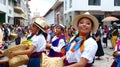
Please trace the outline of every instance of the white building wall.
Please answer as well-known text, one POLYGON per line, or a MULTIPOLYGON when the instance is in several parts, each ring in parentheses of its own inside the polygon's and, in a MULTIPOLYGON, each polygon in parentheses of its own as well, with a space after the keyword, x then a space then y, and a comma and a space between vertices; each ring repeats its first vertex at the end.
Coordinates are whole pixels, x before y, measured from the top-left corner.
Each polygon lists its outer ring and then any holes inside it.
POLYGON ((14 24, 14 7, 12 6, 8 6, 7 15, 6 13, 7 18, 6 20, 8 24, 9 21, 9 24, 14 24), (8 21, 8 17, 9 15, 10 19, 8 21))
POLYGON ((0 11, 5 12, 6 14, 7 10, 6 5, 4 5, 0 3, 0 11))
POLYGON ((54 19, 55 19, 54 15, 54 11, 52 11, 45 17, 45 21, 50 24, 54 24, 55 23, 54 19))
MULTIPOLYGON (((72 0, 72 8, 69 8, 69 0, 66 0, 67 2, 67 10, 64 10, 64 13, 67 13, 71 11, 86 11, 90 10, 95 11, 93 10, 98 11, 120 11, 120 6, 114 6, 114 0, 101 0, 101 5, 98 6, 94 5, 96 6, 88 5, 88 0, 72 0)), ((65 0, 64 1, 64 5, 65 4, 65 0)), ((64 7, 65 9, 65 6, 64 7)))
POLYGON ((112 15, 120 16, 120 6, 114 6, 114 0, 101 0, 101 1, 100 5, 90 5, 88 4, 89 0, 72 0, 72 6, 70 9, 69 5, 70 7, 70 0, 64 0, 64 17, 65 15, 64 19, 66 20, 64 20, 66 23, 67 25, 70 19, 69 16, 72 16, 72 22, 74 18, 76 15, 89 11, 87 12, 89 12, 94 15, 103 15, 103 18, 107 16, 112 15))
MULTIPOLYGON (((104 11, 114 11, 115 9, 114 4, 114 0, 101 0, 101 10, 104 11)), ((119 10, 120 10, 120 9, 119 8, 119 10)))
MULTIPOLYGON (((72 8, 70 9, 75 10, 87 10, 88 8, 87 9, 88 4, 88 0, 72 0, 72 8)), ((69 1, 68 0, 68 2, 69 2, 69 1)))
POLYGON ((8 4, 8 0, 5 2, 7 2, 6 6, 7 8, 7 12, 8 16, 13 17, 14 17, 14 2, 13 4, 12 0, 10 0, 10 5, 8 4))
POLYGON ((20 1, 21 3, 20 4, 22 9, 23 9, 24 12, 26 12, 26 1, 22 0, 20 1))
POLYGON ((14 2, 13 4, 12 0, 6 0, 6 6, 7 10, 6 15, 6 23, 13 24, 14 22, 14 2), (8 17, 10 17, 9 19, 8 21, 8 17), (10 4, 9 5, 9 3, 10 3, 10 4))
MULTIPOLYGON (((5 20, 6 22, 4 23, 8 23, 8 10, 10 9, 7 9, 7 11, 5 17, 6 17, 5 20)), ((8 0, 6 0, 6 8, 8 8, 8 4, 8 0)))
POLYGON ((13 17, 14 17, 14 7, 12 7, 8 6, 8 8, 7 12, 8 16, 13 17), (11 13, 10 14, 10 12, 11 12, 11 13))
MULTIPOLYGON (((5 23, 8 23, 8 15, 10 17, 14 17, 14 10, 12 0, 11 1, 12 6, 9 6, 8 4, 8 0, 4 1, 7 3, 5 4, 1 4, 0 2, 0 11, 4 12, 5 14, 5 23), (11 10, 11 14, 10 12, 11 10)), ((13 23, 13 20, 12 21, 13 23)))
POLYGON ((29 25, 29 17, 30 19, 29 14, 29 10, 27 6, 27 4, 28 0, 21 0, 21 7, 23 10, 26 17, 23 22, 24 22, 24 25, 27 26, 29 25))

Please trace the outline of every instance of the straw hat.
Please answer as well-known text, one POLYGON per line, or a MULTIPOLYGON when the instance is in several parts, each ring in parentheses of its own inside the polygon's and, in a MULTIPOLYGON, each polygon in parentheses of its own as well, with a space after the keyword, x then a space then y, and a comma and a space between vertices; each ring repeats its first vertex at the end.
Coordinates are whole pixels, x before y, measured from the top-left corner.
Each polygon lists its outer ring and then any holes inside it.
POLYGON ((45 32, 44 28, 48 25, 45 21, 40 18, 36 18, 33 24, 34 24, 38 27, 44 32, 45 32))
POLYGON ((65 26, 61 24, 58 24, 63 28, 65 28, 65 26))
POLYGON ((92 31, 93 33, 97 31, 99 24, 97 18, 92 15, 88 14, 90 13, 84 13, 86 14, 81 14, 75 17, 75 19, 73 21, 73 25, 77 30, 77 24, 80 19, 85 17, 91 19, 92 20, 94 25, 93 26, 92 31))
POLYGON ((65 26, 62 24, 57 24, 54 26, 58 27, 62 27, 60 28, 64 31, 65 30, 65 26))

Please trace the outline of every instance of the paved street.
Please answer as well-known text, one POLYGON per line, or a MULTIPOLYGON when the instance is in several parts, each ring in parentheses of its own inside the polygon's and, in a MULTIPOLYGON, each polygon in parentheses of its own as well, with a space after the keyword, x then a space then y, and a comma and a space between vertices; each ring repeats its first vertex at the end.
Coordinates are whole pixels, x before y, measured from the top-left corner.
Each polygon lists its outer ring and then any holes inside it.
MULTIPOLYGON (((93 63, 93 67, 110 67, 111 63, 112 65, 113 59, 112 54, 114 50, 113 49, 109 49, 110 46, 111 48, 111 43, 109 39, 108 42, 108 48, 103 48, 105 53, 106 54, 102 57, 101 58, 103 59, 99 60, 95 60, 94 65, 93 63)), ((13 41, 12 45, 8 46, 10 47, 14 46, 15 43, 13 41)), ((18 66, 21 67, 26 67, 26 65, 20 65, 22 66, 18 66)), ((24 40, 26 38, 21 39, 24 40)), ((104 45, 104 44, 103 43, 103 45, 104 45)))
POLYGON ((93 67, 110 67, 111 63, 112 65, 113 59, 112 55, 111 55, 113 51, 108 48, 105 48, 104 51, 105 51, 105 55, 103 56, 101 60, 95 60, 95 64, 94 62, 93 67))
MULTIPOLYGON (((101 60, 95 60, 95 64, 94 62, 93 67, 110 67, 111 63, 112 65, 113 59, 112 54, 114 50, 115 49, 109 49, 111 46, 111 42, 112 41, 108 40, 108 47, 107 48, 103 48, 105 53, 105 54, 102 58, 101 60)), ((104 44, 103 43, 103 45, 104 45, 104 44)))

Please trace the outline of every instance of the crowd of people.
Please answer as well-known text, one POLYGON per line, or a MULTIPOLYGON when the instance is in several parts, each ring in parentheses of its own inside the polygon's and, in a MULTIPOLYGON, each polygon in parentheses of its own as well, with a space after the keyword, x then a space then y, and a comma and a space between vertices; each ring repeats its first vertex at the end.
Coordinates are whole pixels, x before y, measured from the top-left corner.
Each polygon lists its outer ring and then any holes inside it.
MULTIPOLYGON (((120 47, 119 49, 120 39, 120 35, 116 26, 114 23, 110 29, 109 29, 106 24, 104 27, 100 26, 98 21, 97 18, 92 15, 88 14, 81 14, 77 16, 76 16, 73 21, 73 25, 69 26, 71 27, 66 27, 65 25, 59 24, 54 24, 50 25, 46 23, 43 19, 39 18, 36 18, 33 23, 30 27, 21 27, 17 25, 14 27, 7 24, 0 25, 0 31, 0 38, 4 38, 0 41, 1 50, 7 49, 10 44, 10 41, 12 41, 12 38, 10 37, 10 33, 15 33, 19 36, 16 38, 15 39, 15 44, 18 45, 21 43, 21 38, 25 36, 26 36, 28 41, 29 39, 32 43, 32 44, 28 49, 20 51, 12 51, 9 58, 11 59, 12 58, 17 55, 31 54, 29 56, 29 60, 27 64, 27 67, 40 67, 41 58, 40 57, 43 52, 47 54, 50 57, 61 57, 59 58, 63 59, 64 67, 91 67, 95 60, 101 60, 101 56, 104 56, 104 52, 103 48, 107 48, 108 46, 108 44, 107 39, 111 39, 112 47, 109 48, 111 49, 115 49, 115 51, 113 55, 115 58, 114 65, 117 65, 117 67, 119 67, 119 57, 120 51, 119 53, 120 47), (105 44, 103 45, 102 46, 102 41, 105 44), (1 35, 5 35, 3 36, 1 36, 1 35), (4 44, 6 43, 7 45, 4 44)), ((4 63, 1 63, 1 67, 3 67, 2 64, 4 63)), ((113 65, 111 62, 112 66, 114 66, 113 65)))

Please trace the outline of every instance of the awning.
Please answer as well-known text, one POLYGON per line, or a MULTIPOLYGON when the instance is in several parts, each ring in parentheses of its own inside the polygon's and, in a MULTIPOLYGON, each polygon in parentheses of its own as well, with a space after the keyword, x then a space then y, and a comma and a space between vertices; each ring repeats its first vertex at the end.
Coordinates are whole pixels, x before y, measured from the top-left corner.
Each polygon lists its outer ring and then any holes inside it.
POLYGON ((24 19, 26 19, 26 15, 25 14, 21 14, 24 19))
POLYGON ((22 13, 20 14, 24 13, 23 9, 21 7, 17 6, 16 6, 15 5, 14 10, 16 13, 22 13))
POLYGON ((22 13, 23 14, 15 13, 14 11, 14 17, 18 17, 21 18, 26 19, 26 15, 22 13))

